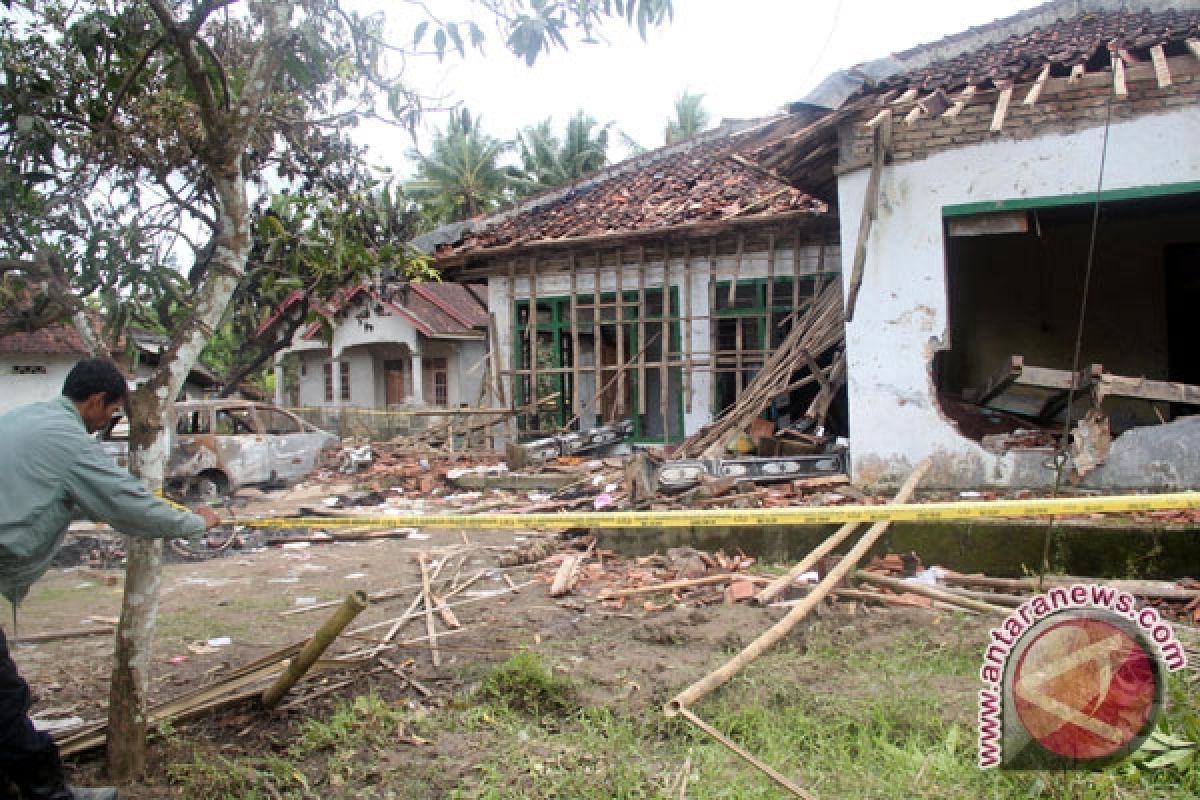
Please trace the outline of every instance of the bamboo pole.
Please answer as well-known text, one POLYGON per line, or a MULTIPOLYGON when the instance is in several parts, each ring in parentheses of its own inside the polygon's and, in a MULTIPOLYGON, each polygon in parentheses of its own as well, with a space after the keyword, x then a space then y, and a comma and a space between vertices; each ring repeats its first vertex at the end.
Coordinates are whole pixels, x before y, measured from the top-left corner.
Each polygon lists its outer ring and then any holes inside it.
MULTIPOLYGON (((851 522, 842 526, 832 535, 810 552, 784 575, 774 581, 754 597, 754 604, 765 605, 772 601, 802 574, 810 570, 823 558, 852 534, 862 523, 851 522)), ((914 471, 902 485, 890 502, 892 504, 908 503, 915 489, 920 476, 914 471)))
POLYGON ((303 676, 349 623, 368 606, 369 601, 365 592, 357 590, 346 597, 342 605, 325 622, 308 641, 298 655, 289 661, 287 668, 274 684, 262 693, 262 705, 267 708, 273 708, 279 701, 303 676))
POLYGON ((798 797, 808 800, 815 800, 813 796, 765 763, 756 758, 685 707, 681 707, 677 712, 692 724, 748 763, 765 774, 779 785, 798 797))
POLYGON ((694 579, 683 579, 652 585, 622 589, 605 590, 598 595, 598 599, 614 599, 642 594, 649 594, 723 583, 740 580, 756 583, 767 583, 770 579, 765 577, 738 573, 723 573, 694 579))
POLYGON ((853 576, 856 580, 896 591, 902 593, 912 593, 945 603, 985 614, 997 614, 1004 616, 1010 613, 1008 609, 945 591, 927 584, 904 580, 859 570, 853 576))
MULTIPOLYGON (((886 532, 891 522, 883 521, 871 526, 859 541, 800 604, 722 667, 688 687, 673 698, 664 709, 667 716, 674 716, 696 701, 720 686, 782 638, 814 609, 822 599, 850 573, 874 543, 886 532)), ((931 467, 931 460, 927 458, 916 466, 908 480, 917 485, 931 467)))

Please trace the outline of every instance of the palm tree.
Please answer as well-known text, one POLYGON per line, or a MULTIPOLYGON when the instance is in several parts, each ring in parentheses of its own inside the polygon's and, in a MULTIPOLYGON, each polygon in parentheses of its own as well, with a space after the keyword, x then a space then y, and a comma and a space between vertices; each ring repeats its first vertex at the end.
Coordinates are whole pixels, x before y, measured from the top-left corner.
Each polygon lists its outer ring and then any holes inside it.
POLYGON ((579 110, 567 122, 564 138, 560 140, 553 130, 552 121, 548 118, 519 132, 517 140, 522 166, 514 175, 514 180, 521 194, 533 193, 571 182, 606 165, 610 123, 600 127, 596 119, 579 110))
POLYGON ((416 163, 416 178, 405 187, 423 206, 434 220, 442 222, 459 221, 492 211, 508 197, 511 190, 509 173, 498 163, 511 144, 484 133, 480 117, 473 118, 468 110, 452 113, 446 129, 436 131, 428 156, 412 149, 408 154, 416 163))
POLYGON ((665 140, 668 145, 678 142, 696 135, 709 127, 710 115, 702 106, 705 94, 693 94, 685 90, 675 101, 675 116, 667 121, 665 140))

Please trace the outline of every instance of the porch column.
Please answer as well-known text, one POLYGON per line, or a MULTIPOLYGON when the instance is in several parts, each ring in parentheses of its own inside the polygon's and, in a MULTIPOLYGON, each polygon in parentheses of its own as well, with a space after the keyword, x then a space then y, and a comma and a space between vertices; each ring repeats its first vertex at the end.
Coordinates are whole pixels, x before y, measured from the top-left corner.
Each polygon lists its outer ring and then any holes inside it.
POLYGON ((277 354, 274 363, 274 368, 275 386, 274 390, 275 404, 281 407, 286 406, 285 379, 284 360, 282 354, 277 354))
POLYGON ((414 405, 420 406, 424 405, 423 394, 423 375, 422 354, 419 352, 413 352, 410 357, 411 371, 411 397, 414 405))
POLYGON ((340 352, 331 349, 332 395, 332 408, 340 408, 341 404, 342 390, 342 371, 340 367, 340 352))

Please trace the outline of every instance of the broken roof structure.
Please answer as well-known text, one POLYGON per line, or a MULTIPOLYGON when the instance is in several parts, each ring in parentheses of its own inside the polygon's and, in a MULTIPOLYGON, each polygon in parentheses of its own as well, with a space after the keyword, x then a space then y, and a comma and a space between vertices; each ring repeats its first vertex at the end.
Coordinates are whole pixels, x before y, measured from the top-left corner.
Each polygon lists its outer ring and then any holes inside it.
MULTIPOLYGON (((494 316, 493 397, 527 410, 520 423, 528 431, 594 427, 631 420, 636 440, 677 443, 711 421, 720 410, 730 407, 796 325, 793 309, 806 307, 829 279, 837 256, 827 204, 741 157, 739 151, 756 148, 777 118, 723 123, 719 128, 605 168, 571 185, 535 196, 502 213, 439 230, 417 243, 434 249, 437 266, 452 280, 487 280, 489 309, 494 316)), ((811 355, 830 369, 835 343, 811 355)), ((799 392, 816 392, 815 384, 799 392)))
POLYGON ((1193 353, 1187 321, 1200 296, 1196 230, 1200 229, 1200 5, 1193 0, 1144 3, 1136 9, 1103 0, 1062 0, 834 75, 775 127, 775 136, 747 155, 762 168, 835 205, 841 226, 843 272, 847 275, 847 362, 854 476, 863 483, 892 482, 924 456, 935 457, 930 483, 954 486, 1054 484, 1060 476, 1050 469, 1071 400, 1070 458, 1063 477, 1099 487, 1200 487, 1200 424, 1194 416, 1200 397, 1200 361, 1193 353))

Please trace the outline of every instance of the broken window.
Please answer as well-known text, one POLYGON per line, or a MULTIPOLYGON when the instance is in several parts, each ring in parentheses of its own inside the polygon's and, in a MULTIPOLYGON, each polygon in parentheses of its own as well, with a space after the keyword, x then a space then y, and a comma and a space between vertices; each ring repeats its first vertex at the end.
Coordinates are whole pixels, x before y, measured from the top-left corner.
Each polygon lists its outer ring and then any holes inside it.
POLYGON ((646 288, 644 305, 638 290, 625 290, 618 301, 617 293, 603 293, 597 303, 591 295, 577 295, 573 322, 570 297, 537 298, 536 325, 530 325, 529 300, 517 301, 515 311, 516 405, 532 405, 536 393, 539 411, 521 416, 523 429, 545 431, 564 426, 574 418, 576 378, 584 392, 579 396, 584 417, 598 417, 602 424, 632 419, 635 439, 655 441, 678 441, 683 435, 682 405, 683 387, 680 360, 679 292, 673 287, 664 319, 663 290, 646 288))
POLYGON ((258 429, 252 408, 220 408, 215 411, 215 433, 219 435, 240 435, 257 433, 258 429))
POLYGON ((1055 205, 989 214, 949 213, 946 220, 946 264, 949 329, 947 347, 934 358, 933 375, 943 410, 964 434, 999 452, 1016 447, 1055 447, 1065 422, 1068 392, 1075 392, 1071 413, 1077 445, 1090 437, 1099 441, 1136 427, 1152 425, 1200 412, 1200 355, 1194 346, 1193 315, 1200 302, 1200 193, 1104 202, 1100 205, 1092 248, 1093 203, 1055 205), (1094 252, 1082 330, 1080 321, 1089 251, 1094 252), (1071 374, 1078 335, 1079 353, 1077 372, 1071 374))

